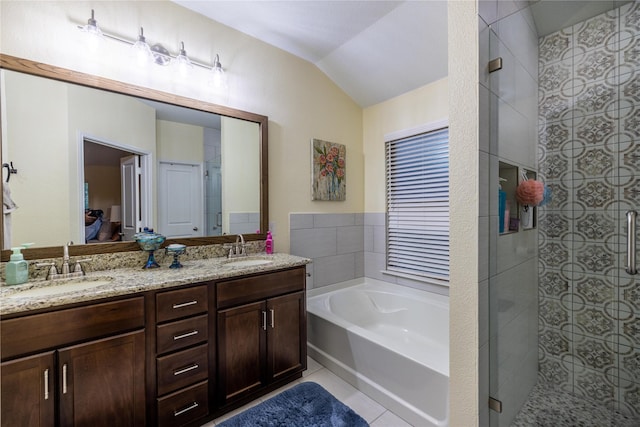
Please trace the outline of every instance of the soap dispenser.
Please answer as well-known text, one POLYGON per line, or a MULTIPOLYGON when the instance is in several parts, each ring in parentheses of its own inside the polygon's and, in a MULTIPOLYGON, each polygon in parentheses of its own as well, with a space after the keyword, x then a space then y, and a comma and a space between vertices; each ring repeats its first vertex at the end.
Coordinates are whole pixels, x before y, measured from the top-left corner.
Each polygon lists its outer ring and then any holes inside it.
POLYGON ((266 254, 272 254, 273 252, 273 240, 272 235, 270 231, 268 231, 265 243, 265 250, 266 254))
POLYGON ((21 284, 27 282, 28 278, 28 264, 25 260, 21 252, 22 247, 15 247, 10 249, 14 252, 10 257, 10 261, 6 264, 6 284, 11 285, 21 284))

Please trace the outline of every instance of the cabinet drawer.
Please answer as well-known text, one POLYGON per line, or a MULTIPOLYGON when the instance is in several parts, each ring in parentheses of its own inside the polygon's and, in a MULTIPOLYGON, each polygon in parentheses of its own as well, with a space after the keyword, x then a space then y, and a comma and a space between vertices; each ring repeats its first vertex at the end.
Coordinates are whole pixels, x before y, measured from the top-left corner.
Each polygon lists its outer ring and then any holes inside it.
POLYGON ((157 353, 160 354, 176 350, 206 341, 208 336, 208 315, 203 315, 157 326, 157 353))
POLYGON ((2 332, 0 340, 0 346, 3 359, 78 342, 135 329, 144 326, 144 297, 135 297, 123 300, 89 305, 70 309, 66 309, 4 320, 0 323, 2 332))
POLYGON ((208 400, 208 381, 203 382, 167 396, 158 400, 158 424, 160 427, 167 426, 182 426, 188 424, 206 416, 209 414, 208 400))
POLYGON ((305 282, 305 268, 299 268, 249 277, 219 282, 216 287, 217 291, 217 304, 218 308, 225 308, 233 306, 252 302, 292 292, 304 290, 305 282))
POLYGON ((167 321, 207 312, 207 285, 203 285, 185 289, 163 292, 156 295, 157 322, 159 323, 167 321))
POLYGON ((162 395, 179 389, 185 386, 207 379, 208 375, 208 345, 204 344, 194 348, 182 351, 158 358, 157 361, 158 395, 162 395))

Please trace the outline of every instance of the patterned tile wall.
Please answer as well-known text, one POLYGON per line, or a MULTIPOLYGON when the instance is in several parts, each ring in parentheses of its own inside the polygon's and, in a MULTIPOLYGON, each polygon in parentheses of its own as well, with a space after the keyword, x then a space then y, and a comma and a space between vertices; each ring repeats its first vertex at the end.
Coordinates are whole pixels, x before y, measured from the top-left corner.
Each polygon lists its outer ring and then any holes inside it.
POLYGON ((627 209, 640 210, 640 36, 640 2, 631 2, 624 6, 546 36, 539 39, 539 163, 541 177, 553 191, 553 201, 539 210, 539 373, 541 380, 559 389, 599 401, 625 414, 640 416, 640 279, 624 273, 626 233, 624 214, 627 209))

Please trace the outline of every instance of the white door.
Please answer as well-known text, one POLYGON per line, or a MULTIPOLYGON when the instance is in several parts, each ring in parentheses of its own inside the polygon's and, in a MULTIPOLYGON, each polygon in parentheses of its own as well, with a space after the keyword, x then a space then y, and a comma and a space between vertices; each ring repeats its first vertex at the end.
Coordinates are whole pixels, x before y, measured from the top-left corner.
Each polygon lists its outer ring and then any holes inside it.
POLYGON ((202 174, 200 165, 186 164, 180 164, 160 162, 159 169, 158 194, 158 220, 159 232, 167 237, 196 237, 203 236, 204 229, 203 224, 204 219, 202 174))
POLYGON ((141 230, 142 215, 141 214, 141 169, 139 163, 139 156, 133 155, 120 158, 121 172, 121 184, 122 204, 121 213, 123 240, 128 241, 133 241, 133 235, 141 230))

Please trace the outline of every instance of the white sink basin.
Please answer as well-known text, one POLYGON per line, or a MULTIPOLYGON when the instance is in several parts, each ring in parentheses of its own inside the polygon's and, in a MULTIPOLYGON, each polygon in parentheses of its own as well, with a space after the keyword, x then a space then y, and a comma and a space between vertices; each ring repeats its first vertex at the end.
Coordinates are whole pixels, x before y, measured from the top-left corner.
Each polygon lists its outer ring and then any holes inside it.
POLYGON ((241 260, 229 261, 225 263, 226 266, 235 267, 247 267, 263 265, 270 264, 274 261, 270 260, 262 259, 243 259, 241 260))
POLYGON ((46 286, 33 288, 23 291, 19 291, 6 297, 10 298, 35 297, 50 296, 64 293, 82 291, 91 289, 111 283, 113 279, 111 278, 96 278, 94 279, 83 279, 66 281, 59 283, 54 282, 46 286))

